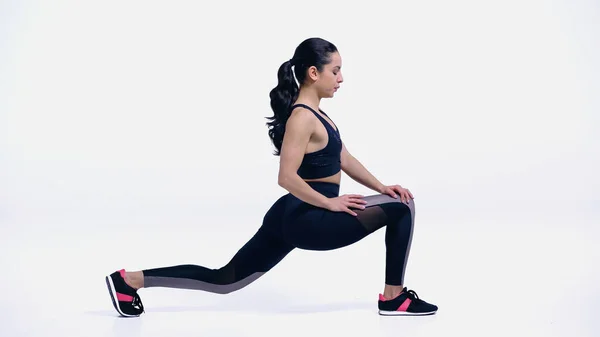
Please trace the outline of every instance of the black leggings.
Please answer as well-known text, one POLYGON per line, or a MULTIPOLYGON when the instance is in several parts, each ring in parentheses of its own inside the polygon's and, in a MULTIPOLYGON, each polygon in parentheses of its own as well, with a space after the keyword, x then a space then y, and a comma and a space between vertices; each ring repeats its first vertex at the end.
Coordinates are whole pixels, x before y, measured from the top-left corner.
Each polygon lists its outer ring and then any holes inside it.
MULTIPOLYGON (((365 210, 354 209, 357 217, 344 212, 334 212, 306 203, 289 193, 277 200, 264 216, 262 225, 255 234, 233 257, 226 265, 218 269, 211 269, 196 265, 182 265, 144 270, 144 287, 160 287, 194 289, 224 294, 238 290, 248 285, 270 270, 295 248, 310 250, 330 250, 340 248, 354 243, 385 226, 386 261, 385 282, 389 285, 402 285, 411 244, 415 215, 414 200, 410 200, 409 206, 390 196, 379 194, 364 197, 367 202, 365 210)), ((317 182, 308 182, 311 187, 327 197, 339 197, 339 185, 331 183, 317 182)))

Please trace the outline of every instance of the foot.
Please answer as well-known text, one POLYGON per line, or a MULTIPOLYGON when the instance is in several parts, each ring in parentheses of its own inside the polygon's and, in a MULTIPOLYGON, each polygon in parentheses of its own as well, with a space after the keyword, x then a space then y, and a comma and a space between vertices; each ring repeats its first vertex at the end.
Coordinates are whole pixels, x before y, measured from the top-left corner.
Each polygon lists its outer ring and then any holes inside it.
POLYGON ((127 284, 125 280, 125 270, 123 269, 113 273, 105 278, 106 282, 113 305, 119 314, 125 317, 139 317, 144 311, 142 303, 136 289, 127 284))
POLYGON ((437 305, 430 304, 420 299, 414 290, 409 290, 405 287, 400 295, 392 299, 386 299, 381 293, 379 296, 378 306, 380 315, 409 316, 431 315, 436 313, 438 309, 437 305))

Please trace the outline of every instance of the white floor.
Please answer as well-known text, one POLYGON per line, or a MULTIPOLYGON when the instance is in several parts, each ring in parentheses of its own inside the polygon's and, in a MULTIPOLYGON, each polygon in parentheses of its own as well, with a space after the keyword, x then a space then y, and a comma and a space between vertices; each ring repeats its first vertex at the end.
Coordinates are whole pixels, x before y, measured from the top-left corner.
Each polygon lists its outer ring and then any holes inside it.
POLYGON ((118 268, 136 269, 194 262, 217 268, 249 237, 255 226, 242 227, 234 234, 228 234, 226 228, 204 233, 192 226, 168 228, 121 227, 119 235, 114 235, 115 225, 81 229, 37 226, 37 230, 27 233, 27 226, 8 228, 2 238, 1 285, 4 290, 0 304, 0 336, 129 336, 344 336, 349 334, 367 336, 599 336, 600 332, 597 310, 600 299, 597 285, 600 280, 597 263, 598 251, 592 224, 498 224, 484 223, 456 225, 422 222, 416 231, 405 283, 426 300, 438 304, 440 309, 437 315, 428 317, 380 317, 376 311, 377 293, 382 290, 384 263, 383 231, 378 232, 355 245, 331 252, 295 251, 264 277, 241 291, 226 296, 178 289, 144 289, 140 291, 146 310, 142 317, 131 319, 120 318, 113 309, 104 282, 104 275, 118 268))

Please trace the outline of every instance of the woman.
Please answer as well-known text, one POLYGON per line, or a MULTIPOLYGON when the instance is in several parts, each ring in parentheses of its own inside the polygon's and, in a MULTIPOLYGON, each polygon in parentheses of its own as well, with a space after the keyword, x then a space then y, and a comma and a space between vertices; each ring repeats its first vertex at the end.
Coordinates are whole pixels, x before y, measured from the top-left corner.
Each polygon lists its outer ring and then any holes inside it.
POLYGON ((269 118, 269 135, 276 149, 275 154, 280 156, 278 184, 290 192, 277 200, 264 216, 262 225, 255 234, 226 265, 216 270, 194 265, 181 265, 131 272, 121 269, 105 278, 115 309, 123 316, 138 316, 145 311, 137 290, 144 287, 160 287, 202 290, 222 294, 236 291, 248 285, 270 270, 295 248, 311 250, 332 250, 352 244, 385 226, 386 263, 384 292, 379 295, 378 307, 380 315, 426 315, 436 313, 437 307, 418 298, 415 292, 402 286, 411 243, 415 213, 413 196, 410 191, 398 185, 385 186, 370 174, 359 161, 350 154, 341 140, 337 125, 318 107, 322 98, 333 97, 342 82, 340 54, 334 44, 319 38, 309 38, 298 46, 292 59, 283 63, 278 70, 278 85, 270 92, 271 106, 275 116, 269 118), (366 197, 355 194, 338 195, 342 170, 354 180, 380 193, 366 197), (295 83, 294 74, 300 86, 295 83))

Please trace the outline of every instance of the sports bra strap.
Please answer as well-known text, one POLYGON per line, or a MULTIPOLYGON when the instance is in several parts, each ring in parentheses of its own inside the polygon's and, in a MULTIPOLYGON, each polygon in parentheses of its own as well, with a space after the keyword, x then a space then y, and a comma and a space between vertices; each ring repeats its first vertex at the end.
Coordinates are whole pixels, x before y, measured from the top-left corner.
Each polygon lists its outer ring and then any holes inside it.
MULTIPOLYGON (((300 103, 296 103, 298 104, 295 104, 290 107, 290 111, 297 107, 304 107, 308 109, 314 113, 321 121, 322 122, 327 124, 328 125, 333 129, 333 126, 328 122, 313 109, 309 106, 305 104, 300 103)), ((329 118, 327 114, 323 111, 320 108, 319 111, 329 118)), ((332 121, 335 127, 334 131, 337 132, 337 125, 332 121)))
MULTIPOLYGON (((316 113, 316 111, 312 108, 306 104, 298 103, 291 106, 290 109, 291 110, 295 109, 297 107, 304 107, 308 109, 314 113, 316 113)), ((320 108, 319 111, 321 111, 320 108)))

